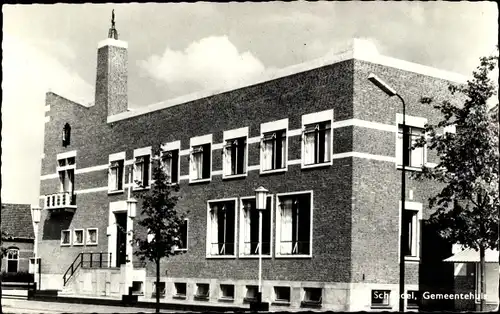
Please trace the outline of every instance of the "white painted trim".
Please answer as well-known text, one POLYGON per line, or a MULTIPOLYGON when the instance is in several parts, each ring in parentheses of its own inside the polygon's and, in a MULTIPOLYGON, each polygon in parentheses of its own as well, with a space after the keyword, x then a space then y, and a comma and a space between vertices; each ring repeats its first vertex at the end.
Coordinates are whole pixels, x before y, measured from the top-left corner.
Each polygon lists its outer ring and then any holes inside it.
POLYGON ((57 160, 65 159, 68 158, 72 157, 76 157, 77 153, 77 151, 75 150, 71 151, 70 151, 62 153, 57 154, 57 160))
POLYGON ((333 154, 331 159, 336 159, 347 158, 351 157, 356 158, 368 159, 372 160, 383 161, 394 163, 395 161, 395 157, 379 155, 369 154, 370 153, 352 152, 348 152, 344 153, 333 154))
POLYGON ((261 139, 261 137, 259 136, 255 137, 252 137, 247 139, 247 143, 249 144, 253 144, 260 143, 261 139))
MULTIPOLYGON (((239 248, 238 253, 238 258, 259 258, 259 255, 257 254, 248 255, 244 254, 244 240, 243 242, 244 237, 243 233, 244 227, 243 202, 244 200, 251 199, 255 199, 255 196, 247 196, 243 197, 240 197, 238 204, 239 209, 239 214, 238 247, 239 248)), ((271 199, 270 217, 271 221, 270 222, 270 253, 262 256, 264 258, 271 258, 273 255, 273 240, 274 218, 274 194, 268 194, 267 197, 271 199)))
POLYGON ((248 166, 248 171, 256 171, 260 169, 260 165, 255 165, 251 166, 248 166))
POLYGON ((301 160, 300 159, 296 159, 294 160, 290 160, 288 161, 288 165, 297 165, 301 164, 301 160))
POLYGON ((47 112, 49 112, 51 108, 51 106, 49 105, 45 105, 44 107, 44 111, 47 112))
POLYGON ((189 156, 190 154, 190 149, 183 149, 185 150, 180 150, 179 153, 180 156, 189 156))
POLYGON ((244 127, 242 128, 235 129, 224 131, 223 134, 223 141, 239 138, 243 137, 247 137, 248 139, 249 129, 248 127, 244 127))
POLYGON ((367 128, 384 131, 393 132, 397 132, 397 127, 393 126, 395 125, 390 125, 381 123, 358 119, 346 119, 348 120, 334 121, 332 124, 332 129, 340 128, 345 127, 351 126, 367 128))
POLYGON ((112 46, 121 48, 128 49, 128 43, 124 41, 118 40, 112 38, 108 38, 103 40, 102 40, 99 42, 97 47, 98 49, 105 46, 112 46))
MULTIPOLYGON (((400 142, 399 137, 399 127, 403 122, 403 115, 399 113, 396 113, 396 127, 395 125, 397 131, 395 135, 396 136, 395 155, 396 156, 395 165, 396 169, 401 169, 403 161, 402 149, 403 139, 400 142)), ((420 128, 424 129, 426 124, 428 120, 427 118, 405 115, 405 126, 420 128)), ((427 165, 427 145, 424 145, 423 150, 424 154, 423 159, 423 165, 427 165)), ((418 171, 422 168, 409 165, 404 168, 411 171, 418 171)))
POLYGON ((238 234, 237 226, 238 218, 238 198, 224 198, 222 199, 215 199, 207 200, 206 205, 206 218, 207 216, 206 224, 207 222, 206 229, 206 258, 236 258, 237 247, 236 243, 238 234), (224 202, 228 202, 230 201, 234 202, 234 217, 235 215, 234 224, 234 255, 210 255, 210 239, 211 239, 210 235, 211 229, 210 231, 211 226, 210 215, 210 203, 224 202))
POLYGON ((92 188, 86 189, 75 191, 75 194, 84 194, 98 192, 107 192, 108 190, 108 186, 106 186, 102 187, 92 188))
POLYGON ((85 242, 87 246, 99 245, 98 244, 98 237, 99 233, 98 232, 98 228, 87 228, 85 233, 85 242), (94 230, 96 231, 96 242, 89 242, 90 235, 89 237, 89 231, 91 231, 94 230))
MULTIPOLYGON (((419 262, 420 260, 421 242, 420 244, 421 236, 422 212, 423 207, 422 203, 418 202, 409 201, 405 201, 405 210, 417 211, 416 226, 416 256, 409 256, 405 257, 405 262, 419 262)), ((398 265, 400 259, 401 237, 402 227, 401 223, 402 211, 401 200, 398 203, 398 214, 399 212, 398 221, 398 265)))
MULTIPOLYGON (((414 116, 405 115, 405 125, 410 126, 421 128, 424 128, 428 120, 427 118, 414 116)), ((403 123, 403 115, 399 113, 396 113, 396 121, 397 125, 398 125, 403 123)))
POLYGON ((287 117, 286 119, 284 119, 263 123, 261 125, 261 136, 260 143, 261 141, 260 154, 260 174, 265 174, 279 172, 286 172, 288 169, 288 140, 289 136, 288 123, 289 121, 287 117), (264 164, 263 159, 264 158, 263 151, 262 141, 265 133, 274 132, 274 131, 285 130, 285 153, 282 157, 284 160, 284 168, 268 170, 264 170, 263 167, 264 164))
POLYGON ((313 234, 314 228, 313 222, 314 200, 314 194, 313 190, 307 190, 305 191, 300 191, 280 193, 276 193, 276 224, 275 228, 276 232, 275 247, 276 247, 275 258, 312 258, 313 240, 313 234), (304 194, 310 194, 310 225, 309 254, 293 255, 294 254, 288 255, 283 255, 279 254, 280 232, 281 215, 279 209, 280 203, 279 198, 283 196, 296 195, 301 195, 304 194))
POLYGON ((72 233, 71 229, 63 229, 65 230, 61 230, 60 239, 60 246, 71 246, 72 242, 72 233), (69 232, 69 243, 63 243, 63 232, 69 232))
POLYGON ((216 144, 212 144, 211 147, 212 151, 215 150, 219 150, 223 149, 224 145, 224 143, 214 143, 216 144))
POLYGON ((288 130, 287 134, 287 138, 288 137, 300 136, 302 134, 302 130, 300 129, 294 129, 292 130, 288 130))
POLYGON ((107 165, 101 165, 84 168, 80 168, 75 170, 75 174, 80 174, 97 171, 103 170, 107 170, 109 168, 109 164, 107 165))
POLYGON ((140 148, 137 149, 134 149, 134 155, 133 153, 134 158, 147 155, 151 155, 152 149, 152 147, 150 146, 146 147, 140 148))
POLYGON ((57 173, 53 174, 55 173, 51 174, 43 175, 40 177, 40 181, 48 180, 50 179, 54 179, 58 178, 58 174, 57 173))
POLYGON ((121 152, 115 153, 114 154, 110 154, 108 159, 110 163, 111 162, 120 160, 124 160, 126 159, 125 155, 125 151, 121 152))
POLYGON ((51 119, 50 116, 45 116, 44 119, 44 123, 46 123, 50 122, 51 119))
POLYGON ((265 133, 272 132, 278 130, 284 129, 288 130, 289 118, 279 120, 262 123, 261 124, 261 135, 265 133))
POLYGON ((212 144, 213 142, 213 135, 211 134, 208 134, 200 136, 190 138, 190 147, 197 146, 209 143, 212 144))
POLYGON ((85 243, 85 230, 80 228, 81 229, 74 229, 73 232, 73 246, 83 246, 85 243), (80 243, 76 243, 77 236, 76 235, 77 232, 81 232, 82 234, 82 242, 80 243))
POLYGON ((302 120, 301 141, 301 168, 303 169, 312 168, 316 167, 321 166, 321 167, 331 165, 333 164, 333 157, 332 159, 333 151, 333 128, 331 127, 333 123, 334 115, 333 109, 307 114, 302 116, 302 120), (304 132, 307 125, 315 124, 322 122, 330 122, 330 140, 328 144, 330 153, 329 155, 328 161, 318 164, 310 164, 306 165, 304 162, 306 158, 305 153, 305 146, 304 148, 305 141, 305 137, 304 132))
POLYGON ((305 125, 326 121, 333 121, 334 114, 333 109, 328 109, 330 110, 326 110, 302 115, 302 119, 301 117, 303 127, 305 125))
POLYGON ((177 141, 174 141, 163 144, 160 147, 162 151, 166 151, 179 150, 180 152, 181 144, 181 143, 178 139, 177 141))

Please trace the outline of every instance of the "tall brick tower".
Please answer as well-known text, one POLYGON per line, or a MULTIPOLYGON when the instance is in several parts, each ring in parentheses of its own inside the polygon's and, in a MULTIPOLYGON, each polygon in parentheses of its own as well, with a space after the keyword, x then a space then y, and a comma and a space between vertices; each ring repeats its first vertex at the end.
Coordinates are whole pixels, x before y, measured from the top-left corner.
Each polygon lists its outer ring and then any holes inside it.
POLYGON ((98 45, 96 83, 95 104, 105 112, 107 117, 113 115, 127 111, 128 106, 127 87, 127 51, 128 45, 126 42, 118 40, 118 33, 115 27, 114 9, 112 13, 111 27, 108 34, 108 39, 101 41, 98 45))

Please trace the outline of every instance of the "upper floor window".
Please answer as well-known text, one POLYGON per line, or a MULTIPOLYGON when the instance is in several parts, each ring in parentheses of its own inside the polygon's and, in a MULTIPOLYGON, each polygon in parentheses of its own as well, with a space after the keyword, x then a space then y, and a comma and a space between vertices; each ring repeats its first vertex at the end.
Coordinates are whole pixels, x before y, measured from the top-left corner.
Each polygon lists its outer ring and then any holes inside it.
POLYGON ((287 166, 287 147, 288 143, 287 139, 288 119, 283 119, 281 120, 273 121, 261 124, 261 156, 260 160, 261 168, 261 173, 286 170, 287 166))
POLYGON ((234 199, 227 200, 209 201, 208 204, 208 217, 207 240, 207 255, 214 256, 226 255, 233 256, 235 253, 235 234, 236 230, 235 225, 236 214, 235 210, 236 200, 234 199))
POLYGON ((109 173, 108 188, 109 192, 118 191, 122 191, 124 188, 124 171, 125 155, 125 151, 120 153, 114 154, 109 156, 109 173))
POLYGON ((180 230, 179 235, 180 245, 175 249, 178 250, 187 250, 188 248, 188 225, 189 221, 188 219, 184 219, 184 220, 180 226, 180 230))
POLYGON ((18 272, 19 268, 19 249, 15 248, 11 248, 7 250, 7 272, 18 272))
POLYGON ((202 136, 194 138, 191 138, 190 145, 191 145, 190 166, 190 182, 202 181, 206 181, 211 179, 211 158, 212 135, 210 134, 208 135, 202 136))
POLYGON ((150 184, 151 178, 151 147, 145 147, 147 148, 138 149, 134 150, 134 172, 133 179, 135 188, 148 188, 150 184))
MULTIPOLYGON (((246 256, 251 255, 258 255, 259 251, 259 212, 256 207, 255 197, 241 198, 240 225, 240 255, 246 256)), ((271 221, 272 213, 272 196, 268 196, 266 208, 262 213, 262 255, 271 255, 271 236, 272 228, 271 230, 272 220, 271 221)))
POLYGON ((397 118, 398 126, 398 130, 396 147, 397 165, 400 166, 404 165, 411 168, 421 168, 426 162, 426 147, 412 148, 420 137, 425 134, 424 127, 427 120, 423 118, 407 116, 403 128, 402 119, 402 115, 398 114, 397 118))
POLYGON ((227 177, 246 174, 247 168, 247 145, 248 129, 246 126, 245 128, 237 129, 224 132, 224 140, 225 144, 223 148, 223 178, 227 177))
POLYGON ((62 146, 65 147, 69 146, 70 144, 71 128, 69 124, 67 123, 66 123, 63 128, 62 135, 62 146))
POLYGON ((276 233, 278 255, 311 255, 312 217, 312 192, 302 192, 300 193, 290 193, 278 194, 278 199, 276 233))
POLYGON ((308 167, 318 165, 331 164, 332 148, 332 133, 331 124, 333 120, 333 110, 325 110, 327 111, 318 112, 305 115, 302 116, 302 128, 303 132, 302 137, 302 167, 308 167))
MULTIPOLYGON (((74 193, 75 174, 76 164, 76 151, 73 151, 65 153, 59 154, 57 156, 58 163, 57 167, 57 172, 59 177, 60 185, 60 192, 69 194, 70 198, 72 198, 74 193)), ((73 205, 73 200, 68 199, 73 205)))
POLYGON ((161 164, 167 178, 168 182, 173 183, 179 183, 179 168, 180 164, 179 162, 180 156, 179 151, 180 153, 180 141, 175 141, 177 142, 168 143, 162 146, 161 164))

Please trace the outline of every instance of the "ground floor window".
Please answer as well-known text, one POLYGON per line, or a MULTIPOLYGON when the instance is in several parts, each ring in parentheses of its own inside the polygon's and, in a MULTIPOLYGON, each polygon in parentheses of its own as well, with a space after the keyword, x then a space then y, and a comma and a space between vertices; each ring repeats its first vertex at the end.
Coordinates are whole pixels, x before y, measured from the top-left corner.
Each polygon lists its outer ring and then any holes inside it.
POLYGON ((390 306, 390 295, 391 291, 389 290, 372 290, 371 293, 371 305, 374 307, 386 307, 390 306))
POLYGON ((207 300, 209 297, 209 284, 201 283, 199 284, 197 284, 197 288, 195 296, 195 299, 202 300, 207 300))
POLYGON ((208 201, 208 232, 207 236, 208 240, 208 253, 213 256, 222 255, 235 255, 235 234, 236 230, 235 226, 236 218, 235 208, 236 200, 222 200, 220 201, 208 201))
POLYGON ((174 285, 175 291, 174 298, 186 298, 187 284, 185 283, 181 283, 175 282, 174 285))
POLYGON ((14 273, 19 271, 19 249, 15 248, 11 248, 7 250, 7 265, 6 269, 8 273, 14 273))

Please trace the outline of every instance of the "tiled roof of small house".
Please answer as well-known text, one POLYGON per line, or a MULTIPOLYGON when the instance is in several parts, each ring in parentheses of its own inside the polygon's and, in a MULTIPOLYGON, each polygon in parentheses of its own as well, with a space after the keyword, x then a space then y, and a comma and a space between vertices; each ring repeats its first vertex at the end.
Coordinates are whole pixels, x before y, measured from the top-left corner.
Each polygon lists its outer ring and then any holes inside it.
POLYGON ((23 238, 34 239, 34 231, 32 221, 31 210, 31 206, 28 204, 1 204, 1 227, 2 233, 6 233, 9 238, 23 238))

